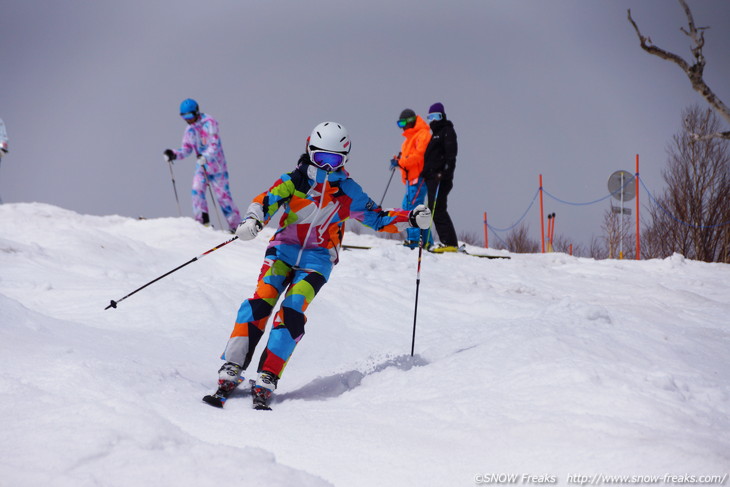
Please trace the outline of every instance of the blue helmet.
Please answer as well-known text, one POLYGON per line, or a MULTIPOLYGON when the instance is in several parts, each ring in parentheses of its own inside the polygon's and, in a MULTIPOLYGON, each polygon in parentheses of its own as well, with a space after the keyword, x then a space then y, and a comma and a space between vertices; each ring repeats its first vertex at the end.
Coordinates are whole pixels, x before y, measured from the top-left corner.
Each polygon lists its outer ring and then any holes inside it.
POLYGON ((193 99, 189 98, 182 101, 180 105, 180 116, 188 113, 193 113, 197 114, 199 111, 199 104, 193 99))

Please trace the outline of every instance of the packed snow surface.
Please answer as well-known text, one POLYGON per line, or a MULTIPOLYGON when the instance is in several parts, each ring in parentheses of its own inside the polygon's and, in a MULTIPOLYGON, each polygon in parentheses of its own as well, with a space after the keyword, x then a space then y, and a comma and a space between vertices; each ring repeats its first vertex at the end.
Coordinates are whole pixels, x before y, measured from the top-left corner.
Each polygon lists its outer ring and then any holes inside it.
POLYGON ((250 398, 238 391, 221 411, 200 401, 215 388, 220 359, 241 301, 253 293, 271 226, 252 242, 234 241, 105 310, 106 305, 232 237, 186 218, 137 219, 83 215, 41 203, 0 205, 0 486, 169 486, 240 485, 281 486, 467 486, 504 483, 570 485, 585 479, 608 484, 613 474, 627 476, 624 483, 727 482, 730 451, 730 266, 689 261, 679 255, 652 261, 595 260, 559 254, 511 255, 511 259, 480 259, 461 254, 423 255, 414 354, 411 358, 418 252, 370 235, 346 234, 345 243, 373 248, 343 251, 331 278, 309 308, 306 332, 280 381, 271 412, 252 410, 250 398))

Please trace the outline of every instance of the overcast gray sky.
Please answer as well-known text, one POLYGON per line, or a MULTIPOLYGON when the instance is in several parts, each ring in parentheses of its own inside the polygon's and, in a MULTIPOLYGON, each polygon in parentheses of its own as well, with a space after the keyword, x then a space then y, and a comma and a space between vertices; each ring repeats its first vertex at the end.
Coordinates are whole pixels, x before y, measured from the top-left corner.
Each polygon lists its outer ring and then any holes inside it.
MULTIPOLYGON (((377 202, 390 177, 388 161, 403 141, 396 117, 408 106, 424 117, 430 104, 441 100, 460 137, 456 177, 449 204, 458 231, 481 237, 483 212, 487 210, 491 226, 510 227, 525 212, 538 187, 538 174, 543 174, 545 190, 569 202, 590 202, 607 194, 607 178, 619 168, 634 172, 635 153, 641 156, 641 177, 654 193, 661 192, 667 145, 680 128, 681 111, 693 103, 705 104, 677 66, 642 52, 626 14, 629 7, 643 32, 659 45, 689 59, 689 41, 679 30, 687 22, 678 3, 671 0, 452 0, 301 1, 297 0, 124 0, 3 0, 0 11, 0 112, 10 136, 10 152, 0 167, 0 193, 5 202, 45 202, 83 213, 155 217, 177 215, 169 171, 161 156, 166 147, 178 148, 185 125, 178 115, 179 101, 190 96, 219 121, 235 199, 242 211, 256 194, 266 189, 279 175, 292 169, 313 126, 324 120, 339 121, 350 130, 353 146, 348 171, 377 202)), ((697 25, 712 27, 706 34, 706 81, 726 103, 730 103, 730 0, 689 0, 697 25)), ((583 246, 601 233, 602 218, 610 203, 573 207, 546 197, 546 212, 556 212, 556 234, 583 246)), ((189 191, 195 160, 189 159, 174 165, 184 215, 191 215, 189 191)), ((399 207, 404 190, 395 177, 384 204, 399 207)), ((535 205, 526 219, 534 239, 539 239, 539 215, 535 205)))

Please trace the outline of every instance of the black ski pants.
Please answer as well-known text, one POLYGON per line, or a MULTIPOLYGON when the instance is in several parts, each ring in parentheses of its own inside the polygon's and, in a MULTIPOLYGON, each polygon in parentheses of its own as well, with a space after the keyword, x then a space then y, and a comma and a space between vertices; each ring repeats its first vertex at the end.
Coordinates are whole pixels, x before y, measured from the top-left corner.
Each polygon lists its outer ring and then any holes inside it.
POLYGON ((440 180, 426 180, 428 195, 429 207, 434 211, 433 216, 434 225, 440 242, 445 245, 458 247, 458 241, 455 229, 452 221, 448 213, 448 206, 447 202, 448 196, 453 186, 453 180, 440 180))

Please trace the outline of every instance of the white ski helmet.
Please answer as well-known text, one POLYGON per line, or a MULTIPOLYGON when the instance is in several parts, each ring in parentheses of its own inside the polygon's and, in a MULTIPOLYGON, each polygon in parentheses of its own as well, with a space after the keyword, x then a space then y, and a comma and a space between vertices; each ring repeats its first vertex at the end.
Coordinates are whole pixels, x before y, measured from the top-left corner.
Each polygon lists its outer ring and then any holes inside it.
POLYGON ((316 126, 308 139, 307 147, 310 159, 316 166, 329 171, 337 170, 347 162, 347 157, 350 151, 351 143, 347 129, 343 126, 335 122, 323 122, 316 126))

